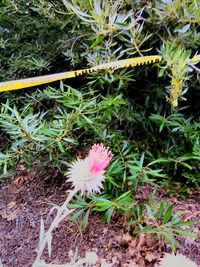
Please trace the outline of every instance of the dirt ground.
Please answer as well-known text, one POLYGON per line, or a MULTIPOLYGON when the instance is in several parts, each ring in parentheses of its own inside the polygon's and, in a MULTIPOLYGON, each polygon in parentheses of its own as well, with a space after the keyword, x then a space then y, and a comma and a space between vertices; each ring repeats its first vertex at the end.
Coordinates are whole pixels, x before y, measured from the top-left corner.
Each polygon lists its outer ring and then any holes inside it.
MULTIPOLYGON (((58 177, 55 173, 50 173, 48 176, 43 173, 37 174, 34 171, 28 174, 22 166, 18 176, 13 178, 7 183, 2 185, 0 191, 0 257, 4 267, 29 267, 33 263, 36 256, 36 250, 39 238, 40 219, 43 217, 47 228, 55 214, 48 215, 53 203, 56 204, 62 204, 66 196, 67 185, 62 178, 58 177)), ((156 266, 164 251, 169 251, 169 247, 165 244, 161 244, 153 238, 144 234, 133 237, 129 234, 129 229, 122 216, 116 216, 109 225, 102 223, 101 218, 101 214, 92 214, 89 219, 89 226, 83 233, 76 223, 65 220, 54 233, 53 240, 52 254, 50 258, 45 250, 43 257, 46 262, 57 263, 66 263, 69 259, 69 254, 73 252, 77 249, 80 256, 84 256, 86 251, 95 251, 99 257, 105 258, 108 263, 113 263, 113 266, 136 267, 152 267, 156 266)), ((196 194, 186 200, 180 200, 172 197, 170 201, 174 203, 177 210, 185 210, 187 218, 194 219, 198 222, 194 229, 196 234, 200 234, 200 194, 196 194)), ((193 240, 183 237, 179 238, 180 245, 179 252, 184 254, 197 263, 197 266, 200 267, 200 238, 193 240)), ((152 188, 148 186, 142 187, 138 190, 138 197, 144 197, 151 192, 152 188)))

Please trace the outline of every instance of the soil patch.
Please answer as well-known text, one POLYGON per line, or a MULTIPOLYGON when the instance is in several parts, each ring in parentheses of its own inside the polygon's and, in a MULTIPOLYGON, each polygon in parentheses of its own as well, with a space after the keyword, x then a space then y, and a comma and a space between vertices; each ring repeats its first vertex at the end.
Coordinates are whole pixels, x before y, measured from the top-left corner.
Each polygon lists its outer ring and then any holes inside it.
MULTIPOLYGON (((36 250, 38 243, 41 216, 44 221, 47 228, 55 214, 48 215, 53 203, 58 205, 62 204, 66 196, 67 185, 62 178, 53 173, 48 176, 41 172, 38 176, 35 172, 27 173, 25 168, 22 166, 18 176, 12 179, 0 188, 0 257, 4 267, 28 267, 32 265, 36 256, 36 250)), ((153 267, 157 264, 164 251, 169 251, 169 247, 164 244, 161 244, 150 236, 144 234, 135 237, 131 237, 125 219, 121 216, 116 216, 109 225, 102 223, 100 214, 92 214, 89 219, 89 225, 83 233, 78 225, 67 220, 61 223, 59 228, 54 233, 52 247, 52 254, 50 258, 45 250, 43 258, 46 262, 57 263, 66 263, 69 259, 70 254, 77 250, 79 256, 84 256, 87 251, 94 251, 101 257, 114 266, 135 267, 133 266, 148 267, 153 267)), ((198 235, 200 232, 200 195, 196 194, 196 196, 187 200, 182 201, 172 197, 170 201, 175 203, 176 209, 182 209, 186 211, 186 216, 191 219, 195 219, 198 223, 194 230, 198 235)), ((180 237, 179 241, 181 245, 179 251, 186 255, 200 266, 200 238, 193 240, 180 237)), ((138 190, 138 197, 143 198, 151 192, 152 188, 148 186, 142 187, 138 190)))

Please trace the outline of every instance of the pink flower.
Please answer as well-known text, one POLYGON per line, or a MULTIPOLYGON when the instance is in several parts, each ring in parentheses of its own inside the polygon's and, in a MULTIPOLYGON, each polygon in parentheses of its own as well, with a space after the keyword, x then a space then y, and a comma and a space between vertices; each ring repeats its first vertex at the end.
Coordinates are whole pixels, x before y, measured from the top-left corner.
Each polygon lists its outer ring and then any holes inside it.
POLYGON ((110 148, 106 148, 103 144, 96 144, 94 145, 93 145, 89 152, 89 155, 84 159, 78 159, 70 164, 69 166, 69 170, 67 174, 69 183, 70 182, 72 182, 74 188, 81 191, 81 194, 99 192, 102 187, 103 187, 103 183, 105 179, 104 172, 105 174, 105 169, 109 164, 113 156, 113 155, 109 149, 110 148))
POLYGON ((105 169, 109 164, 113 156, 113 155, 109 149, 110 148, 106 148, 103 144, 96 144, 94 145, 93 145, 89 152, 88 160, 89 162, 90 167, 90 171, 94 173, 97 173, 105 169))

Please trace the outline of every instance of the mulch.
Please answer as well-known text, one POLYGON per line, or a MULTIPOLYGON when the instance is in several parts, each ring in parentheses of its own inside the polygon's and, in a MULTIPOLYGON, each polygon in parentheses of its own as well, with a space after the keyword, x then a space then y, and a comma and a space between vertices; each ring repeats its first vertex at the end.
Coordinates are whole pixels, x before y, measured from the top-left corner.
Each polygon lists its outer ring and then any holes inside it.
MULTIPOLYGON (((0 258, 4 267, 28 267, 32 265, 36 256, 36 250, 39 239, 39 233, 41 217, 44 219, 45 227, 49 226, 55 213, 49 214, 53 204, 61 205, 66 197, 66 191, 69 187, 60 176, 55 173, 37 173, 36 170, 29 173, 22 166, 17 176, 1 186, 0 193, 0 258)), ((52 251, 51 258, 45 250, 42 258, 49 263, 66 263, 73 252, 78 250, 78 256, 83 257, 87 251, 96 251, 99 257, 105 258, 107 262, 113 263, 113 266, 120 267, 122 266, 127 267, 135 266, 144 267, 155 267, 164 251, 170 251, 169 246, 162 244, 157 240, 151 236, 144 234, 137 236, 130 236, 130 230, 123 216, 116 215, 110 224, 103 223, 101 219, 102 214, 91 214, 89 220, 89 224, 86 230, 82 231, 78 225, 70 221, 64 220, 55 231, 53 236, 52 251)), ((200 234, 200 194, 195 195, 186 200, 180 200, 174 197, 169 200, 175 204, 175 210, 185 210, 187 218, 194 219, 198 222, 194 229, 196 234, 200 234)), ((193 240, 183 237, 178 239, 180 244, 179 251, 197 263, 197 266, 200 267, 200 237, 193 240)), ((153 189, 149 186, 143 186, 138 191, 138 197, 145 198, 145 196, 151 193, 153 189)), ((160 196, 163 193, 161 189, 160 196)))

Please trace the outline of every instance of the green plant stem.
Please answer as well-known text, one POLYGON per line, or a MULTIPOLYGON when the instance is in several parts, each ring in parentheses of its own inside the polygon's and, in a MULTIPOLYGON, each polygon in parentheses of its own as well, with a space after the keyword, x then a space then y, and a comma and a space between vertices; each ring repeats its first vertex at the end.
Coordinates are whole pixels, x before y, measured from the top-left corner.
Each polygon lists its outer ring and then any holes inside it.
POLYGON ((40 261, 42 254, 46 246, 47 242, 49 236, 52 236, 52 232, 65 217, 70 214, 73 210, 68 210, 69 212, 63 218, 63 213, 66 209, 66 208, 70 201, 73 197, 78 191, 78 189, 77 188, 73 188, 75 189, 71 190, 68 196, 63 204, 58 208, 56 216, 52 222, 48 230, 45 234, 45 236, 41 244, 37 253, 37 256, 32 266, 33 267, 38 267, 38 265, 40 261))

